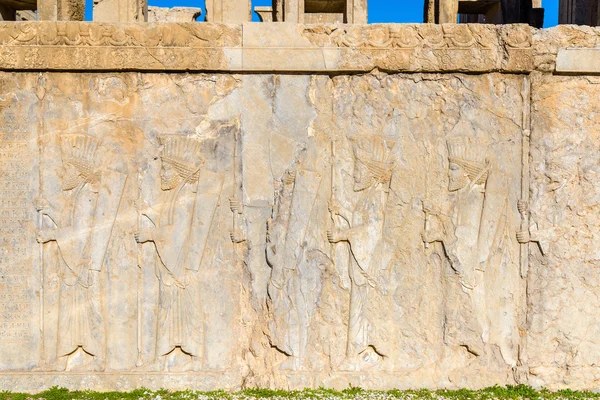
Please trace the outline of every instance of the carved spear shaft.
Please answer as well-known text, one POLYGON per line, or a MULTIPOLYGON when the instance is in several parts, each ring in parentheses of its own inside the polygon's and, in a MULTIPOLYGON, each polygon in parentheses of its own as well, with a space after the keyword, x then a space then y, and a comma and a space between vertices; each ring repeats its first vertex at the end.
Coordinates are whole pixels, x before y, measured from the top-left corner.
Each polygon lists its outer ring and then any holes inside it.
MULTIPOLYGON (((427 137, 423 142, 427 153, 427 168, 425 172, 425 198, 422 204, 424 215, 424 232, 427 236, 430 228, 430 211, 428 208, 428 203, 430 199, 429 181, 429 177, 433 160, 432 159, 431 151, 427 137)), ((430 242, 424 241, 424 249, 429 250, 430 246, 430 242)))
MULTIPOLYGON (((45 95, 44 79, 42 73, 38 77, 38 85, 36 93, 39 101, 39 110, 38 149, 38 166, 39 192, 40 198, 43 191, 43 173, 41 165, 42 161, 42 144, 41 135, 45 135, 44 122, 43 100, 45 95)), ((44 286, 45 282, 44 275, 44 245, 41 241, 39 244, 40 274, 39 278, 40 282, 39 297, 39 315, 40 347, 40 358, 43 363, 45 359, 45 347, 43 331, 44 331, 44 286)), ((38 210, 38 229, 42 232, 44 223, 44 210, 38 210)))
MULTIPOLYGON (((523 125, 522 132, 522 154, 521 187, 521 199, 526 205, 529 201, 529 188, 530 184, 529 179, 529 164, 530 142, 530 128, 531 120, 530 116, 531 96, 531 91, 529 77, 524 78, 522 95, 523 101, 523 114, 522 121, 523 125)), ((526 243, 520 245, 520 272, 522 278, 526 278, 528 273, 529 263, 529 245, 526 243)), ((521 214, 521 231, 528 231, 530 222, 529 213, 529 209, 524 209, 521 214)))
MULTIPOLYGON (((138 353, 136 362, 136 366, 141 367, 143 364, 142 351, 143 353, 142 344, 142 325, 143 321, 142 308, 143 280, 144 276, 142 267, 143 263, 143 243, 136 243, 137 249, 138 284, 137 291, 137 343, 138 353)), ((138 177, 137 181, 138 187, 138 202, 141 203, 142 199, 142 190, 141 186, 143 182, 143 176, 140 170, 138 172, 138 177)), ((142 216, 138 209, 136 212, 137 216, 137 227, 138 233, 142 228, 142 224, 141 222, 142 216)))
MULTIPOLYGON (((232 165, 233 179, 232 202, 238 202, 237 191, 237 159, 238 141, 239 143, 237 128, 234 132, 233 164, 232 165)), ((232 228, 233 238, 237 240, 238 228, 239 230, 238 221, 239 209, 235 209, 237 210, 232 210, 233 214, 232 218, 232 228)), ((234 240, 234 245, 236 241, 234 240)))
MULTIPOLYGON (((333 139, 331 142, 331 168, 330 185, 331 189, 330 198, 330 205, 333 205, 335 198, 335 142, 333 139)), ((336 243, 331 243, 331 252, 330 256, 334 266, 337 268, 336 262, 337 260, 337 248, 336 243)), ((335 214, 331 211, 332 231, 336 230, 336 218, 335 214)))

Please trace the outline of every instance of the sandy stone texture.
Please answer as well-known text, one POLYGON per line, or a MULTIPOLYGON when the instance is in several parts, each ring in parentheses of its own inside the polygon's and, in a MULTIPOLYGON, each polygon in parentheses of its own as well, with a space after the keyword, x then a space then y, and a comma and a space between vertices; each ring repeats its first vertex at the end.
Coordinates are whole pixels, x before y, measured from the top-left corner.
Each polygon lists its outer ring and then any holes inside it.
POLYGON ((599 160, 598 145, 598 117, 600 110, 597 100, 600 80, 595 77, 562 77, 537 74, 534 79, 531 165, 532 221, 536 230, 532 232, 541 246, 532 246, 532 269, 528 287, 529 299, 529 315, 528 346, 531 383, 556 387, 589 388, 600 378, 596 360, 598 349, 597 341, 598 261, 598 208, 600 196, 598 189, 599 160))
POLYGON ((132 73, 2 73, 4 175, 2 238, 7 243, 22 243, 0 260, 3 282, 3 336, 13 344, 0 349, 2 389, 37 390, 56 381, 74 388, 125 389, 138 386, 206 389, 269 386, 292 388, 312 386, 387 388, 430 387, 479 387, 523 381, 527 301, 520 245, 516 236, 522 221, 516 202, 522 196, 522 150, 528 81, 521 75, 406 74, 320 75, 143 74, 132 73), (29 381, 28 371, 44 371, 29 381))

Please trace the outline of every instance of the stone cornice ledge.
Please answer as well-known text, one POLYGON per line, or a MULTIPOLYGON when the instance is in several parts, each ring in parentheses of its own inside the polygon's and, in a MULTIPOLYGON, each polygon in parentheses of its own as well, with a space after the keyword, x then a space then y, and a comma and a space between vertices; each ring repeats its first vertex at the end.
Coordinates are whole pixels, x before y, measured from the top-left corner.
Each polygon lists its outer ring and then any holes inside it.
MULTIPOLYGON (((469 72, 480 73, 496 71, 514 73, 533 71, 540 60, 546 68, 548 61, 537 42, 556 35, 537 31, 525 25, 415 25, 393 24, 353 25, 301 25, 281 23, 247 23, 235 25, 204 23, 181 23, 111 24, 76 22, 2 22, 0 26, 0 69, 4 70, 133 71, 217 71, 240 72, 363 72, 378 69, 390 72, 469 72)), ((598 31, 590 28, 594 35, 600 38, 598 31)))

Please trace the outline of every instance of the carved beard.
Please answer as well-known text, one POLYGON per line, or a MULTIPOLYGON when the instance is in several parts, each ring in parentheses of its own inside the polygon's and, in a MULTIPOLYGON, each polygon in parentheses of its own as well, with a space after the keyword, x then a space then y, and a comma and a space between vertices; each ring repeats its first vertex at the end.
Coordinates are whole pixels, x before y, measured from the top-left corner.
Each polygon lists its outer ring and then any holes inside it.
POLYGON ((67 172, 63 174, 62 179, 62 187, 63 191, 67 191, 71 190, 75 188, 79 185, 85 181, 82 178, 79 173, 77 173, 75 169, 68 169, 67 172))
POLYGON ((172 176, 168 178, 162 177, 161 180, 161 188, 164 192, 165 191, 171 190, 177 187, 181 181, 180 175, 174 174, 172 176))
POLYGON ((449 183, 449 191, 452 192, 460 190, 466 187, 470 182, 469 178, 465 175, 461 175, 461 176, 457 178, 452 178, 451 176, 449 183))
POLYGON ((354 191, 357 192, 363 191, 369 188, 374 184, 375 180, 374 178, 373 178, 369 175, 363 175, 362 179, 358 182, 354 182, 354 191))

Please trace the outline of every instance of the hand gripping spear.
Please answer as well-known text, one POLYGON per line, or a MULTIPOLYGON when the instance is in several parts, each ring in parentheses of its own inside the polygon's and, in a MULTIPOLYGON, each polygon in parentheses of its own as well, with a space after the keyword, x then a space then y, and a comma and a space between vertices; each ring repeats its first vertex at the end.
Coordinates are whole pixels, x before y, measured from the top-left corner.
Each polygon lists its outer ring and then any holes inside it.
MULTIPOLYGON (((344 220, 349 226, 351 221, 348 221, 342 216, 336 214, 336 210, 332 209, 336 201, 336 180, 335 182, 336 173, 335 169, 336 165, 335 138, 331 142, 331 171, 330 182, 331 186, 330 205, 330 213, 332 224, 332 231, 335 231, 338 225, 337 221, 344 220)), ((330 256, 333 264, 340 276, 343 288, 347 289, 351 286, 348 282, 349 276, 345 275, 345 271, 340 271, 340 267, 337 263, 338 256, 337 251, 339 244, 337 243, 331 243, 331 252, 330 256)))
MULTIPOLYGON (((41 72, 38 77, 36 95, 39 101, 39 111, 40 115, 38 119, 39 120, 38 143, 38 154, 39 194, 42 195, 43 191, 43 173, 41 165, 42 161, 42 148, 43 142, 40 138, 45 134, 43 112, 44 114, 43 105, 46 92, 45 85, 45 80, 41 72)), ((45 344, 43 332, 44 330, 44 296, 44 287, 45 283, 44 274, 44 244, 40 241, 39 248, 40 271, 39 308, 39 320, 40 342, 40 358, 43 363, 45 360, 45 344)), ((41 232, 44 227, 44 210, 40 208, 38 211, 38 228, 41 232)))
MULTIPOLYGON (((136 364, 139 367, 143 365, 142 350, 142 321, 143 323, 142 306, 143 280, 143 271, 142 267, 143 261, 143 243, 136 243, 137 249, 138 282, 137 299, 137 344, 138 352, 136 364)), ((138 171, 138 178, 137 182, 138 192, 138 208, 142 200, 141 190, 141 186, 143 182, 143 177, 141 171, 138 171)), ((138 209, 136 210, 137 218, 137 232, 139 232, 142 228, 141 220, 142 216, 138 209)))
POLYGON ((233 173, 233 183, 232 196, 230 199, 230 208, 233 214, 232 219, 232 231, 229 233, 233 244, 243 243, 246 239, 240 232, 240 220, 242 213, 242 203, 238 196, 238 179, 236 171, 238 165, 237 154, 239 142, 237 128, 234 133, 233 163, 232 169, 233 173))

